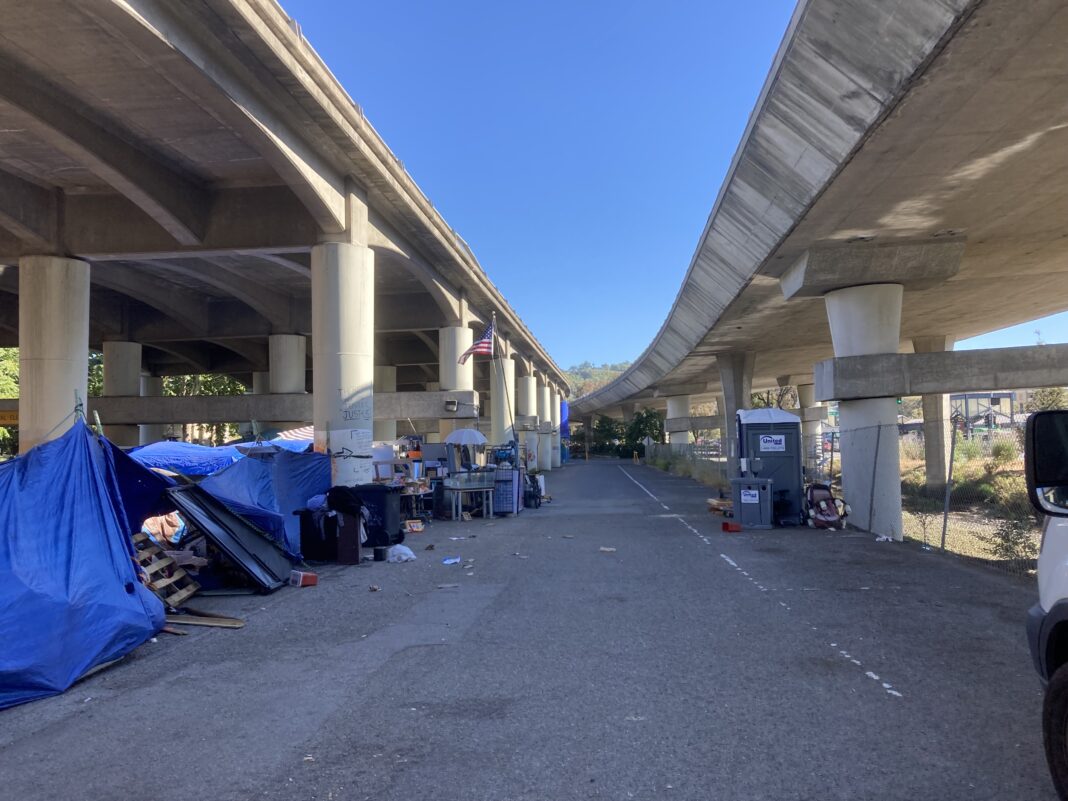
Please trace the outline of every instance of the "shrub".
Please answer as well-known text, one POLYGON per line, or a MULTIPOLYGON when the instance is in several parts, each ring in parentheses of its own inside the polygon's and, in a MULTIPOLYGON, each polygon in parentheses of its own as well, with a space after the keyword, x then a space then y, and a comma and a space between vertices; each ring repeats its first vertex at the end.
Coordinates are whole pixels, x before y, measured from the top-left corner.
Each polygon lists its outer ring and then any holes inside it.
POLYGON ((1039 551, 1039 539, 1035 533, 1033 522, 1030 518, 1012 518, 1001 520, 997 528, 992 532, 979 534, 980 538, 989 545, 994 558, 1008 562, 1015 568, 1026 569, 1037 559, 1039 551))
POLYGON ((956 444, 954 462, 967 462, 979 459, 982 455, 982 447, 980 442, 974 439, 966 439, 958 432, 956 444))
POLYGON ((1019 454, 1015 441, 1008 439, 1001 439, 993 443, 991 450, 991 461, 1000 468, 1018 460, 1019 454))

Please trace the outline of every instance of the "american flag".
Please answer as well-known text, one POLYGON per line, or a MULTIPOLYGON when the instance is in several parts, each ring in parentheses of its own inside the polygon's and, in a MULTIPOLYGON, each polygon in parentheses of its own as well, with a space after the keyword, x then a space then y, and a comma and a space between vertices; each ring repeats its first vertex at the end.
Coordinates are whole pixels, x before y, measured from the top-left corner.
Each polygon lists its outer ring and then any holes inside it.
POLYGON ((473 354, 493 355, 494 351, 493 338, 494 340, 494 323, 492 320, 484 332, 459 358, 458 363, 463 365, 473 354))

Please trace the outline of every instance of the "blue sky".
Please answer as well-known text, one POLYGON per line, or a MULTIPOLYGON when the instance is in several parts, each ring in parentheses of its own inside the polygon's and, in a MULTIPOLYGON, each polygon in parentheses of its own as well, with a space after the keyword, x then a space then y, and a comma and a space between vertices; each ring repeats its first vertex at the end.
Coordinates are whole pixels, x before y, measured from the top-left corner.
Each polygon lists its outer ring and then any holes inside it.
MULTIPOLYGON (((574 2, 508 3, 471 0, 371 3, 330 0, 282 0, 285 8, 449 224, 468 242, 491 278, 560 365, 622 361, 637 357, 659 328, 670 307, 794 7, 794 0, 673 0, 669 2, 574 2)), ((1063 341, 1068 334, 1068 314, 1025 326, 1011 338, 993 344, 1034 344, 1036 327, 1048 342, 1063 341)))

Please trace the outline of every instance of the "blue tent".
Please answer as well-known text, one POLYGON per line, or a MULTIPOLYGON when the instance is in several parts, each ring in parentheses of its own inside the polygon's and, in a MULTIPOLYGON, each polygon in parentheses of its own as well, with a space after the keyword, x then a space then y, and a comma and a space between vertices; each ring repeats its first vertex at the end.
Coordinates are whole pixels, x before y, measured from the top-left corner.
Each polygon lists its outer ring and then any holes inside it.
POLYGON ((163 604, 136 578, 126 503, 139 509, 152 507, 158 486, 143 475, 139 479, 129 463, 120 468, 112 446, 79 422, 60 438, 36 447, 25 455, 0 466, 0 709, 63 691, 93 667, 125 655, 160 630, 164 622, 163 604), (127 473, 124 487, 120 487, 119 472, 127 473))
POLYGON ((308 499, 329 489, 331 481, 329 456, 316 453, 296 453, 282 449, 274 453, 247 457, 226 467, 203 480, 199 486, 236 513, 247 519, 266 533, 294 559, 300 559, 300 535, 299 518, 292 512, 306 507, 308 499))

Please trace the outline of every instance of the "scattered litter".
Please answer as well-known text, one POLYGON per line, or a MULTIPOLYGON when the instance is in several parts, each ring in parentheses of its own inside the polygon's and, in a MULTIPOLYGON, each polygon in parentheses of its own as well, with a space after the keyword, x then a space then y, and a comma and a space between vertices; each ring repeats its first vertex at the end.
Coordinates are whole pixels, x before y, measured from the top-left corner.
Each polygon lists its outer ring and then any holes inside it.
POLYGON ((614 547, 605 547, 603 546, 599 548, 599 552, 606 553, 614 553, 618 550, 614 547))
POLYGON ((448 584, 441 584, 437 585, 437 589, 450 589, 457 588, 461 585, 454 583, 448 584))
POLYGON ((633 722, 637 722, 646 720, 645 716, 635 715, 629 715, 624 718, 625 721, 633 722))
POLYGON ((463 536, 452 536, 448 538, 452 541, 460 541, 468 539, 467 537, 463 536))
POLYGON ((426 546, 424 550, 430 551, 431 550, 435 550, 435 546, 436 547, 434 543, 431 543, 426 546))
POLYGON ((465 522, 472 522, 472 517, 470 512, 465 511, 461 513, 461 520, 465 522))
POLYGON ((876 542, 892 542, 893 538, 885 535, 881 535, 876 537, 876 542))
POLYGON ((151 639, 150 637, 150 642, 155 643, 159 642, 158 641, 157 637, 152 637, 151 639))
POLYGON ((389 548, 387 562, 392 563, 401 563, 413 561, 417 558, 413 551, 408 547, 400 543, 389 548))
POLYGON ((372 592, 377 592, 381 590, 381 586, 373 584, 369 586, 369 591, 372 592))
POLYGON ((513 554, 512 555, 517 557, 521 559, 528 559, 529 557, 528 555, 524 555, 519 552, 513 552, 513 554))
POLYGON ((292 570, 289 579, 290 586, 305 587, 314 586, 318 584, 318 577, 314 572, 297 570, 292 570))
POLYGON ((91 696, 87 696, 83 701, 83 703, 87 703, 93 699, 93 697, 91 696))
POLYGON ((461 563, 461 559, 458 555, 454 557, 447 557, 442 560, 442 565, 453 565, 461 563))
POLYGON ((304 762, 314 762, 315 758, 311 755, 306 755, 303 759, 304 762))
POLYGON ((422 533, 425 529, 424 521, 417 519, 408 519, 404 523, 406 533, 422 533))
POLYGON ((569 534, 566 534, 562 535, 562 538, 569 539, 573 539, 576 537, 573 535, 569 534))
POLYGON ((161 630, 162 632, 174 635, 180 636, 184 636, 188 635, 188 632, 175 628, 169 625, 165 625, 161 630))

